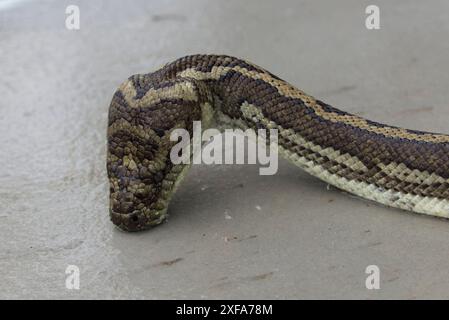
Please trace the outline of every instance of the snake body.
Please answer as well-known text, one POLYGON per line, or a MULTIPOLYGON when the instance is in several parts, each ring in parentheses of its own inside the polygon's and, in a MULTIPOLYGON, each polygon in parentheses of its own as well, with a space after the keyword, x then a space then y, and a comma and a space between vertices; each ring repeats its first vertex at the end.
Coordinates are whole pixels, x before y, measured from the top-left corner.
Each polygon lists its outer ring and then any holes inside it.
POLYGON ((120 86, 113 96, 109 111, 107 168, 110 185, 110 215, 112 222, 123 230, 132 231, 143 230, 160 223, 166 218, 169 201, 188 169, 188 164, 173 164, 170 158, 170 150, 177 142, 169 140, 172 129, 184 128, 192 135, 193 121, 202 121, 204 130, 209 127, 252 129, 256 131, 261 128, 278 130, 278 150, 281 155, 307 172, 336 187, 361 197, 394 207, 425 214, 449 218, 449 135, 409 130, 377 123, 342 111, 310 96, 262 68, 241 59, 222 55, 191 55, 179 59, 151 73, 133 75, 120 86))

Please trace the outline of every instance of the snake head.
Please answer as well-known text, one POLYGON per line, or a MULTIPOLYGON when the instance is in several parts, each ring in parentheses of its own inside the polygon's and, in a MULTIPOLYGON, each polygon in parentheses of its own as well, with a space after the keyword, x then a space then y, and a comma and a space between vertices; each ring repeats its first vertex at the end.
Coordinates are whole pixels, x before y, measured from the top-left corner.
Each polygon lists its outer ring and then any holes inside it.
MULTIPOLYGON (((110 186, 110 218, 120 228, 127 231, 139 231, 158 224, 164 220, 167 207, 161 196, 166 166, 164 162, 154 163, 149 151, 154 145, 149 142, 149 137, 137 129, 122 122, 119 130, 109 135, 107 167, 110 186)), ((117 128, 113 126, 110 132, 117 128)))
POLYGON ((136 98, 137 93, 143 90, 140 86, 143 77, 132 77, 118 89, 113 97, 109 110, 107 169, 110 186, 110 215, 112 222, 120 228, 127 231, 137 231, 147 229, 160 223, 165 219, 169 200, 183 175, 181 175, 186 165, 182 164, 174 164, 170 159, 170 149, 177 143, 170 140, 170 134, 174 128, 185 127, 195 119, 200 117, 201 110, 190 101, 186 104, 176 103, 160 98, 167 94, 166 89, 152 91, 147 88, 148 94, 141 94, 141 98, 136 98))
POLYGON ((108 142, 107 155, 107 169, 110 186, 110 217, 113 223, 121 229, 128 231, 139 231, 158 224, 164 220, 167 206, 162 200, 161 194, 163 190, 162 184, 169 166, 167 159, 164 142, 165 130, 150 129, 156 127, 151 121, 151 115, 147 108, 137 108, 133 103, 133 99, 129 97, 129 91, 133 90, 133 83, 130 78, 114 94, 109 110, 108 142))

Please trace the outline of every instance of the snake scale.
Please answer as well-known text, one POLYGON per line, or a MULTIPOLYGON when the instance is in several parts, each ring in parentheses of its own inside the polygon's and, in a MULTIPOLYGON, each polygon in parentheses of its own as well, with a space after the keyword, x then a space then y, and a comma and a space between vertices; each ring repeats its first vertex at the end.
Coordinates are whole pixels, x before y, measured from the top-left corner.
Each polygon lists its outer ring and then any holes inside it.
POLYGON ((169 201, 187 170, 188 164, 173 164, 170 158, 170 151, 176 141, 170 141, 170 134, 174 128, 183 128, 192 133, 193 121, 202 121, 204 129, 208 127, 251 128, 256 130, 262 128, 278 130, 278 150, 281 155, 307 172, 336 187, 366 199, 397 208, 440 217, 449 217, 449 135, 409 130, 377 123, 342 111, 310 96, 262 68, 244 60, 224 55, 190 55, 176 60, 151 73, 133 75, 121 85, 115 93, 109 108, 107 168, 110 185, 110 216, 113 223, 123 230, 134 231, 147 229, 160 223, 166 218, 169 201))

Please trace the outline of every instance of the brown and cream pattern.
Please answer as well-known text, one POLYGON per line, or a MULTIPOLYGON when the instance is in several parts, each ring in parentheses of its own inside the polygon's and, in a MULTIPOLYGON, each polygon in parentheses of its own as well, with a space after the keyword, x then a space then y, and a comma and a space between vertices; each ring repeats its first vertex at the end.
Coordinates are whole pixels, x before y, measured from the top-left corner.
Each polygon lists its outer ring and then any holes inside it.
POLYGON ((173 165, 169 159, 170 150, 176 142, 170 141, 170 134, 174 128, 185 128, 192 134, 193 121, 201 120, 208 123, 206 127, 215 126, 222 128, 260 128, 275 129, 279 131, 279 153, 299 167, 330 184, 359 196, 390 206, 421 213, 449 218, 449 135, 409 130, 376 123, 334 108, 308 95, 265 70, 246 61, 232 57, 220 55, 194 55, 181 58, 152 73, 132 76, 119 87, 112 100, 109 111, 107 170, 110 182, 110 213, 112 221, 122 229, 130 231, 144 230, 165 220, 170 199, 188 169, 188 165, 173 165))

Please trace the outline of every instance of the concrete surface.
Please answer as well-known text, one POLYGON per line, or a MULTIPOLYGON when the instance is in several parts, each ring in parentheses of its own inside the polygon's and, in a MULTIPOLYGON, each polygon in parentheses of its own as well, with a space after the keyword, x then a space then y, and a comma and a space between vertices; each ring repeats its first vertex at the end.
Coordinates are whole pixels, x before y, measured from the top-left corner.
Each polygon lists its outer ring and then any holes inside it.
POLYGON ((289 298, 406 298, 449 298, 449 222, 383 207, 348 196, 307 175, 283 160, 276 176, 259 176, 257 166, 195 166, 173 200, 168 223, 147 232, 129 235, 114 228, 108 218, 108 187, 105 168, 105 136, 108 104, 116 87, 129 75, 149 71, 180 56, 192 53, 224 53, 246 58, 264 67, 326 102, 374 120, 417 129, 448 133, 449 66, 449 3, 445 1, 330 1, 132 1, 123 6, 121 1, 36 1, 0 0, 0 298, 289 298), (64 29, 65 9, 68 4, 78 4, 81 11, 81 29, 75 32, 64 29), (365 6, 376 3, 381 8, 381 30, 374 31, 365 29, 365 6), (381 290, 367 290, 365 268, 372 263, 380 267, 381 290), (68 290, 65 286, 67 265, 77 265, 80 269, 80 290, 68 290))

